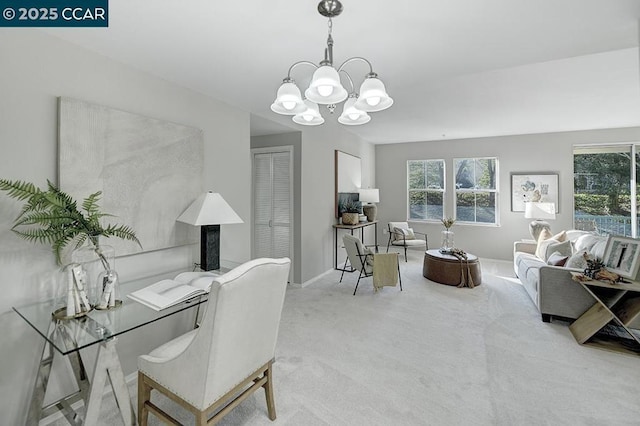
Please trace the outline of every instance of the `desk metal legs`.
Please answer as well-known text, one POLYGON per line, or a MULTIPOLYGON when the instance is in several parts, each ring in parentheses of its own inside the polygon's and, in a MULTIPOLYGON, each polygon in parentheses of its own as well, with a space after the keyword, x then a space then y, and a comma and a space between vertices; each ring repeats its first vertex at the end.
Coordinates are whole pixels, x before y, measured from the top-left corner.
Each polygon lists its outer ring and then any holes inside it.
MULTIPOLYGON (((116 349, 117 338, 111 338, 100 343, 98 349, 93 376, 90 384, 79 352, 75 351, 67 355, 66 359, 70 364, 79 388, 78 391, 46 407, 42 407, 44 400, 53 362, 54 352, 52 345, 45 341, 26 422, 27 426, 37 426, 41 418, 48 416, 59 410, 71 425, 100 425, 100 409, 106 380, 108 377, 124 425, 135 425, 135 417, 131 403, 130 397, 116 349), (86 407, 84 421, 80 413, 76 412, 71 405, 82 399, 86 407)), ((63 323, 52 324, 53 328, 50 334, 52 339, 62 339, 67 348, 78 347, 63 323)))
MULTIPOLYGON (((44 400, 48 384, 54 357, 54 350, 52 345, 46 340, 45 341, 39 367, 37 374, 27 417, 26 425, 31 426, 37 426, 41 418, 46 417, 57 411, 61 412, 70 424, 74 425, 78 425, 82 424, 82 420, 79 414, 70 406, 80 400, 85 400, 89 386, 87 375, 81 358, 79 352, 74 352, 68 355, 67 360, 70 364, 79 389, 78 391, 47 406, 43 407, 44 400)), ((64 325, 60 323, 52 323, 49 334, 51 340, 56 340, 61 339, 67 345, 74 345, 74 342, 64 325)))
POLYGON ((129 393, 116 349, 116 344, 117 338, 112 338, 101 343, 98 350, 92 382, 88 397, 85 425, 98 425, 100 420, 99 416, 106 379, 108 378, 123 421, 123 425, 135 425, 135 419, 129 393))

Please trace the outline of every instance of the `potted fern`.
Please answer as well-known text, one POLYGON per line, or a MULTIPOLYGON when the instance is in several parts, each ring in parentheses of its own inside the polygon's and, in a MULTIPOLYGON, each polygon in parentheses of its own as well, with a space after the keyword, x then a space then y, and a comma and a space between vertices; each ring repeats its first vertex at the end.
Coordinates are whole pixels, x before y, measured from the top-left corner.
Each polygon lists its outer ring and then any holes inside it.
MULTIPOLYGON (((50 244, 58 265, 63 265, 63 250, 70 245, 74 250, 81 249, 92 254, 99 262, 104 272, 104 285, 110 278, 112 284, 117 276, 113 268, 113 250, 110 256, 106 247, 99 244, 99 237, 115 237, 136 242, 141 245, 134 231, 126 225, 101 225, 101 219, 112 215, 101 212, 98 203, 102 191, 95 192, 83 200, 80 210, 74 199, 51 182, 47 180, 47 189, 43 190, 28 182, 0 179, 0 190, 6 191, 10 197, 25 202, 21 212, 15 220, 11 230, 20 237, 31 242, 50 244)), ((77 285, 80 280, 92 279, 85 271, 76 269, 77 277, 70 273, 77 285)), ((113 306, 115 292, 111 292, 111 305, 107 300, 107 306, 113 306)), ((101 291, 99 284, 97 291, 101 291)))

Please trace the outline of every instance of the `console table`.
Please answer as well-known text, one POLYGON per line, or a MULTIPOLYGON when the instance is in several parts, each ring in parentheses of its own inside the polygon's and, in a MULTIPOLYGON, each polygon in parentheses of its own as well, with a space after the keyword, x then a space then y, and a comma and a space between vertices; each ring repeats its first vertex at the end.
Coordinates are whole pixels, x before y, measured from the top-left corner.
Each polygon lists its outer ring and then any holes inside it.
MULTIPOLYGON (((378 222, 379 221, 375 220, 370 222, 361 222, 355 225, 335 224, 333 225, 334 231, 334 269, 339 270, 344 270, 337 267, 338 262, 338 229, 346 230, 350 231, 351 235, 353 235, 355 230, 360 230, 360 238, 364 245, 364 228, 374 225, 375 250, 376 254, 378 252, 378 248, 377 227, 378 222)), ((351 270, 347 270, 345 271, 351 272, 351 270)))
POLYGON ((170 278, 186 270, 180 270, 128 282, 121 284, 122 305, 112 310, 93 310, 83 317, 66 320, 53 319, 52 312, 57 308, 51 300, 12 309, 43 337, 43 349, 26 423, 28 425, 38 425, 40 419, 60 410, 70 424, 100 425, 99 413, 105 384, 109 382, 114 394, 124 425, 136 425, 135 416, 130 401, 130 397, 116 349, 117 337, 123 334, 186 310, 194 308, 207 301, 207 295, 196 297, 182 303, 160 311, 155 311, 126 297, 128 293, 135 291, 163 279, 170 278), (66 357, 72 368, 79 390, 72 394, 45 407, 43 405, 54 356, 54 349, 60 354, 66 357), (89 382, 79 350, 99 344, 93 376, 89 382), (80 400, 84 400, 84 414, 74 411, 71 405, 80 400))
POLYGON ((640 313, 640 282, 634 281, 612 283, 590 279, 577 272, 571 272, 572 279, 580 284, 595 299, 596 303, 571 324, 569 328, 578 343, 593 345, 604 349, 640 355, 640 337, 632 330, 627 327, 640 313), (596 335, 611 323, 617 325, 624 335, 616 339, 604 339, 596 335), (626 347, 623 343, 625 338, 632 345, 626 347))

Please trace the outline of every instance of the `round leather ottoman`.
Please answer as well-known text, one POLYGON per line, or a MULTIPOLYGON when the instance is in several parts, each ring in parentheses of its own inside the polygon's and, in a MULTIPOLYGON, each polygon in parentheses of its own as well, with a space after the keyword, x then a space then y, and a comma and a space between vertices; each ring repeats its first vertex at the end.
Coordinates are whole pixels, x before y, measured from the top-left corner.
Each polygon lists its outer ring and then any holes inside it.
POLYGON ((435 282, 448 285, 457 286, 461 284, 463 272, 466 280, 467 274, 470 274, 474 285, 481 285, 481 269, 477 256, 467 253, 467 262, 458 260, 455 256, 440 253, 439 249, 432 249, 425 252, 423 267, 423 276, 428 279, 435 282))

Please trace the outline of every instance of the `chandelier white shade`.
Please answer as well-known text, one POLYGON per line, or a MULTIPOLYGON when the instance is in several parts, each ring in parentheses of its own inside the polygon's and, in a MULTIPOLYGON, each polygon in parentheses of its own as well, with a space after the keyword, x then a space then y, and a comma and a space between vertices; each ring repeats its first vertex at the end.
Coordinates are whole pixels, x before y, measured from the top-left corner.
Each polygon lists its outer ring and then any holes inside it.
POLYGON ((365 124, 371 120, 371 117, 366 112, 359 109, 355 106, 357 100, 355 97, 351 97, 344 103, 343 111, 338 120, 341 124, 348 125, 358 125, 365 124))
POLYGON ((271 106, 271 110, 279 114, 288 115, 294 115, 303 112, 307 108, 302 99, 299 88, 292 82, 283 82, 283 83, 278 90, 276 99, 271 106))
POLYGON ((369 77, 365 79, 360 88, 360 95, 358 100, 356 103, 357 108, 364 111, 371 112, 381 111, 390 107, 393 103, 393 99, 386 93, 386 89, 382 81, 375 77, 369 77))
POLYGON ((287 76, 278 90, 276 98, 271 107, 272 112, 284 115, 293 115, 293 121, 302 125, 319 125, 325 122, 319 110, 318 104, 327 106, 328 110, 333 113, 337 104, 347 100, 337 121, 345 125, 360 125, 369 122, 372 118, 366 113, 381 111, 390 107, 393 103, 392 98, 387 94, 385 86, 373 69, 372 65, 367 59, 360 57, 353 57, 346 60, 336 69, 333 65, 333 39, 331 34, 333 17, 339 16, 343 9, 341 2, 337 0, 323 0, 318 5, 318 12, 329 19, 328 24, 329 29, 324 58, 318 65, 309 61, 300 61, 293 64, 289 69, 287 76), (300 65, 308 65, 315 68, 309 86, 304 92, 304 100, 301 96, 300 90, 291 76, 292 71, 300 65), (355 90, 353 80, 344 67, 352 61, 365 62, 369 67, 369 71, 365 76, 360 88, 360 96, 355 90), (343 86, 341 79, 342 75, 349 84, 350 91, 343 86))
POLYGON ((309 87, 305 92, 305 97, 315 103, 326 105, 338 103, 343 101, 348 98, 348 93, 341 84, 338 72, 332 66, 324 65, 318 68, 314 73, 309 87))
POLYGON ((304 104, 306 108, 303 112, 297 114, 293 117, 293 121, 299 124, 311 126, 320 125, 324 123, 324 119, 320 113, 318 105, 308 100, 304 100, 304 104))

